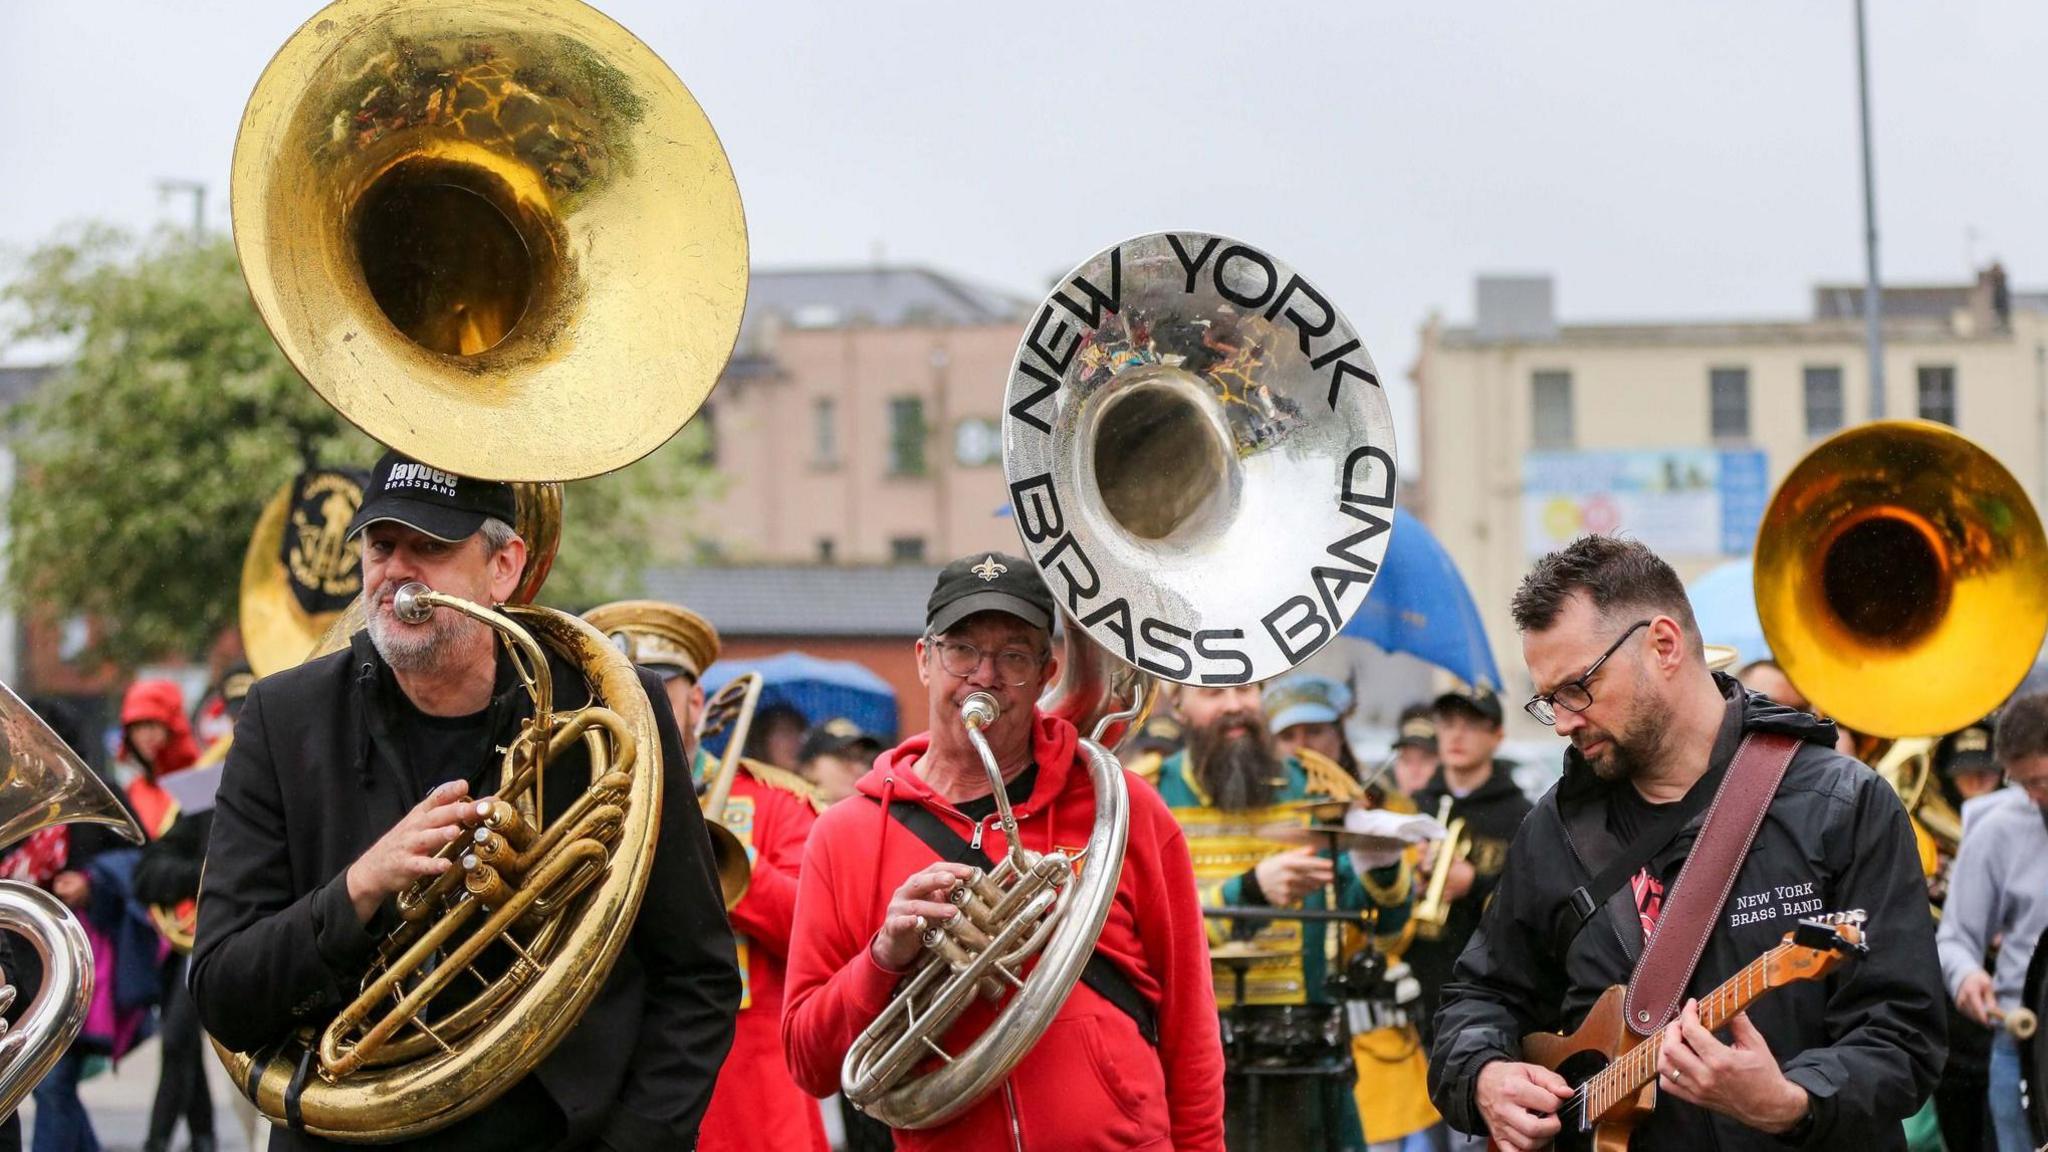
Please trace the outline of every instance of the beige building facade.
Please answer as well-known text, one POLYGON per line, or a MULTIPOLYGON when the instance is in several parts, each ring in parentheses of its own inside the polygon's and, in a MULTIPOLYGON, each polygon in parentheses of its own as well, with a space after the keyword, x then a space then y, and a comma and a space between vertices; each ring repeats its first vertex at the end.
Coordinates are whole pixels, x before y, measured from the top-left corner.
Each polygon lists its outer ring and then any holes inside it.
MULTIPOLYGON (((1449 550, 1476 597, 1512 697, 1530 691, 1508 609, 1513 590, 1532 558, 1583 531, 1625 531, 1659 548, 1687 580, 1748 552, 1766 496, 1814 443, 1871 415, 1859 288, 1818 287, 1811 318, 1778 322, 1558 324, 1547 278, 1481 279, 1472 326, 1426 325, 1416 370, 1422 466, 1413 507, 1449 550)), ((1930 418, 1954 426, 2000 460, 2041 507, 2048 492, 2048 294, 2011 292, 1996 266, 1972 283, 1886 289, 1885 416, 1930 418)))

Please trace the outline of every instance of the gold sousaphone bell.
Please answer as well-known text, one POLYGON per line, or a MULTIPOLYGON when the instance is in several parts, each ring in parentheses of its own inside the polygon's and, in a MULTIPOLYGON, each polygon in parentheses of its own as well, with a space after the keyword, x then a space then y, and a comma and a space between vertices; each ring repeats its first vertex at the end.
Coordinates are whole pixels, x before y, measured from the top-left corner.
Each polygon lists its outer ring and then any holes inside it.
POLYGON ((561 482, 622 468, 662 445, 701 405, 730 354, 744 304, 748 270, 744 218, 730 167, 709 121, 672 71, 629 31, 575 0, 538 6, 521 0, 342 0, 320 11, 282 47, 251 94, 236 147, 232 191, 235 237, 248 287, 276 341, 316 391, 373 438, 461 476, 561 482))
POLYGON ((2033 665, 2048 625, 2048 539, 2022 487, 1996 459, 1951 428, 1925 421, 1881 421, 1848 429, 1816 447, 1780 482, 1760 529, 1754 560, 1755 596, 1765 639, 1786 675, 1818 710, 1863 733, 1892 738, 1936 736, 1973 724, 2006 698, 2033 665))

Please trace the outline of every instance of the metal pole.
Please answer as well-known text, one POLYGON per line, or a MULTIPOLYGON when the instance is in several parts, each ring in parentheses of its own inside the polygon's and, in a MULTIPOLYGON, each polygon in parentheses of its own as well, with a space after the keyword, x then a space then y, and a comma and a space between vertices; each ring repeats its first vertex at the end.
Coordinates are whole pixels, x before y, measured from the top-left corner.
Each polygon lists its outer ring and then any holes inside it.
POLYGON ((1865 314, 1869 384, 1869 418, 1876 421, 1885 418, 1885 379, 1883 362, 1882 303, 1878 258, 1878 238, 1875 212, 1867 51, 1863 0, 1855 0, 1856 31, 1866 256, 1865 314))

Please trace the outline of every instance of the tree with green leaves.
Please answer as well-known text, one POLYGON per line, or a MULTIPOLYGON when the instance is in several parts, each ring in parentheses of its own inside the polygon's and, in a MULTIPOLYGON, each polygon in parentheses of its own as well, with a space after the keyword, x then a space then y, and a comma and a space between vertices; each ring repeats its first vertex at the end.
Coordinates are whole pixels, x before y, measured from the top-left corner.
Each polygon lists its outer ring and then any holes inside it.
MULTIPOLYGON (((164 232, 143 241, 103 227, 36 248, 0 291, 0 342, 47 341, 70 352, 61 369, 11 415, 17 479, 9 498, 8 591, 23 607, 56 615, 88 614, 101 622, 97 655, 125 668, 168 657, 197 657, 235 619, 243 555, 259 511, 275 490, 309 463, 367 468, 380 450, 304 384, 273 342, 245 290, 232 245, 226 237, 164 232)), ((565 543, 542 600, 572 609, 635 591, 645 565, 681 556, 681 546, 657 547, 650 530, 714 482, 703 460, 703 431, 692 427, 643 461, 610 476, 569 484, 565 493, 565 543)))

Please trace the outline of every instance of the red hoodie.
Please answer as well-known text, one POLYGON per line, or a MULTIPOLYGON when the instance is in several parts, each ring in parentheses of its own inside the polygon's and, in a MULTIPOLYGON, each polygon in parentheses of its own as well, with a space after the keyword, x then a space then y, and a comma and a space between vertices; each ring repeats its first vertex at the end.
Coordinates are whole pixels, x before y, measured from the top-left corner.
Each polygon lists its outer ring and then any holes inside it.
MULTIPOLYGON (((1156 1008, 1161 1041, 1155 1051, 1130 1017, 1080 982, 1041 1039, 1000 1088, 944 1127, 895 1133, 898 1149, 1017 1148, 1058 1152, 1165 1150, 1219 1152, 1223 1147, 1223 1062, 1202 918, 1189 852, 1180 828, 1155 791, 1129 773, 1130 838, 1114 902, 1097 947, 1156 1008), (1009 1099, 1013 1100, 1019 1138, 1012 1139, 1009 1099)), ((857 785, 861 796, 838 804, 819 819, 805 854, 788 966, 782 1041, 796 1082, 815 1096, 838 1090, 842 1057, 895 992, 900 977, 879 967, 869 949, 891 895, 904 879, 939 859, 920 838, 884 814, 891 800, 911 800, 933 811, 960 836, 973 839, 974 823, 931 790, 911 769, 930 745, 922 733, 883 755, 857 785)), ((1024 847, 1041 852, 1084 845, 1094 821, 1094 793, 1072 724, 1040 714, 1035 717, 1036 782, 1031 797, 1014 806, 1024 847)), ((957 1052, 988 1026, 999 1005, 970 1008, 945 1040, 957 1052)), ((996 860, 1008 849, 993 817, 984 824, 982 847, 996 860)))
MULTIPOLYGON (((157 782, 162 776, 189 767, 200 757, 185 714, 182 694, 175 683, 167 680, 138 680, 129 686, 122 703, 121 722, 124 730, 136 723, 152 721, 165 725, 168 735, 154 762, 138 764, 146 773, 129 784, 126 791, 147 834, 153 839, 162 835, 176 818, 175 804, 157 782)), ((139 757, 132 744, 125 750, 139 757)))

